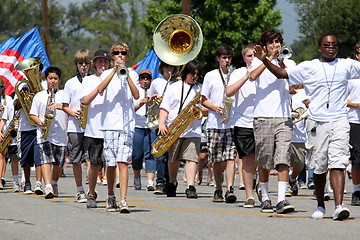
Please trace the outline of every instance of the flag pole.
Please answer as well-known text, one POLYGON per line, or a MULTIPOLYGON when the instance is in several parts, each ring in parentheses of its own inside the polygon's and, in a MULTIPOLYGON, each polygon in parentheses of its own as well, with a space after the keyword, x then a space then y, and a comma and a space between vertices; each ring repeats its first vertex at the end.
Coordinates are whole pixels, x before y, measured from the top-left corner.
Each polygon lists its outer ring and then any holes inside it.
POLYGON ((49 25, 48 8, 48 1, 46 0, 42 0, 42 5, 43 19, 43 23, 45 39, 45 50, 46 50, 49 61, 51 62, 51 56, 50 39, 49 25))

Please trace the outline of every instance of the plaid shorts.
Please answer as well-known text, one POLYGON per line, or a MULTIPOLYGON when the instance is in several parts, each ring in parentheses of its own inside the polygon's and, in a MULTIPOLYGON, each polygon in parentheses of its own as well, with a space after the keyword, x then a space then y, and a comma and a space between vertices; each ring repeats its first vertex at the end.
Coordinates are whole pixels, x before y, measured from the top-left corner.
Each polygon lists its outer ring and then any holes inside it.
POLYGON ((208 135, 208 143, 209 161, 212 162, 221 162, 229 160, 235 160, 236 156, 236 148, 233 139, 233 129, 207 129, 208 135))
POLYGON ((43 142, 45 143, 40 143, 39 146, 40 156, 42 164, 46 164, 51 163, 56 166, 61 167, 63 167, 65 162, 66 151, 66 147, 64 146, 58 146, 53 144, 49 142, 43 142))
POLYGON ((117 166, 117 163, 121 163, 120 162, 129 164, 132 156, 133 142, 133 137, 134 133, 130 131, 114 130, 105 130, 104 133, 104 149, 103 156, 107 166, 117 166))

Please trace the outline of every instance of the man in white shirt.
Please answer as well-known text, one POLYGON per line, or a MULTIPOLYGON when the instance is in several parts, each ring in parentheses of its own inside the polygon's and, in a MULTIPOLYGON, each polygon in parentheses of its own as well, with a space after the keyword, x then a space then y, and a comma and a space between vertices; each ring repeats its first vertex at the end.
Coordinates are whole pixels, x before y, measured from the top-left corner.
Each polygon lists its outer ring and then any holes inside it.
POLYGON ((335 210, 333 216, 333 220, 342 220, 349 217, 350 213, 349 209, 343 206, 343 196, 345 181, 344 169, 347 167, 349 159, 349 135, 350 127, 347 118, 346 108, 347 86, 349 79, 360 79, 360 62, 349 59, 342 59, 336 58, 338 51, 338 38, 332 34, 323 34, 318 41, 318 48, 321 58, 303 62, 295 67, 284 70, 279 68, 266 59, 266 53, 261 46, 256 46, 256 56, 264 63, 267 68, 279 78, 288 78, 291 84, 296 84, 300 83, 304 84, 306 94, 311 100, 308 110, 307 130, 308 140, 306 143, 306 147, 310 154, 309 167, 314 170, 314 179, 317 201, 317 207, 312 217, 316 219, 322 219, 325 214, 324 194, 323 193, 326 182, 326 172, 330 168, 330 180, 334 192, 335 204, 335 210))

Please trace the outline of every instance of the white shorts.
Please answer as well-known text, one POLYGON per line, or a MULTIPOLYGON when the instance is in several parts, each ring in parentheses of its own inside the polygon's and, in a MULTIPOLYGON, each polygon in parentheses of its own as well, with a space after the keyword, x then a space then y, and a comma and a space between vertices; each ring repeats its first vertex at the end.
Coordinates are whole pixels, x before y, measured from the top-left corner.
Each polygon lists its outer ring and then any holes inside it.
POLYGON ((103 156, 107 166, 117 166, 117 163, 125 163, 129 164, 132 156, 133 142, 133 132, 129 131, 113 130, 104 131, 104 147, 103 156))
POLYGON ((323 174, 329 169, 345 169, 349 162, 350 153, 349 148, 349 138, 350 126, 348 121, 345 117, 339 120, 330 122, 317 122, 307 118, 306 127, 308 138, 308 140, 305 145, 308 152, 307 151, 306 163, 309 168, 313 170, 315 174, 323 174))

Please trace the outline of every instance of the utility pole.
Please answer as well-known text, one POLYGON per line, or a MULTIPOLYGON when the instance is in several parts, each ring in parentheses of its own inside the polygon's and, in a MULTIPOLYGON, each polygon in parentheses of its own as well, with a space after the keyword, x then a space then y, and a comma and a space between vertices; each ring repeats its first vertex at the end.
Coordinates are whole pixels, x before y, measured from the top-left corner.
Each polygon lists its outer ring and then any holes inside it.
POLYGON ((48 1, 46 0, 42 0, 42 5, 43 21, 44 33, 45 39, 44 37, 45 43, 45 49, 49 60, 51 63, 51 56, 50 39, 49 25, 48 8, 48 1))
POLYGON ((182 14, 187 14, 185 15, 191 16, 191 0, 182 0, 182 14))

